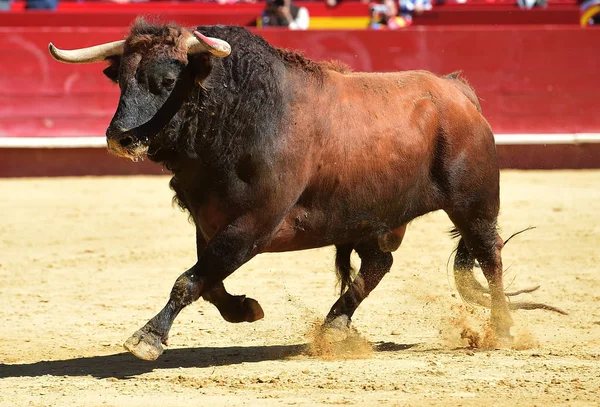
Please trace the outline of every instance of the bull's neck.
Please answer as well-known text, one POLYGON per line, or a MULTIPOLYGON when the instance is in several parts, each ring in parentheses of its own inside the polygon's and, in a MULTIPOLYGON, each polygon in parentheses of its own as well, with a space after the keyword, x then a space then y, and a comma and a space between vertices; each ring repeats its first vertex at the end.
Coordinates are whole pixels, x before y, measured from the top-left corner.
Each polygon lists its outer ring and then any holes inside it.
POLYGON ((272 144, 281 130, 284 116, 289 104, 289 87, 286 83, 286 70, 280 62, 258 69, 249 69, 238 66, 238 63, 220 63, 215 66, 205 86, 194 85, 191 91, 177 113, 151 144, 152 160, 160 162, 175 173, 180 168, 187 168, 191 165, 200 166, 208 172, 218 176, 234 169, 236 163, 241 156, 251 151, 255 154, 261 154, 265 146, 272 144))

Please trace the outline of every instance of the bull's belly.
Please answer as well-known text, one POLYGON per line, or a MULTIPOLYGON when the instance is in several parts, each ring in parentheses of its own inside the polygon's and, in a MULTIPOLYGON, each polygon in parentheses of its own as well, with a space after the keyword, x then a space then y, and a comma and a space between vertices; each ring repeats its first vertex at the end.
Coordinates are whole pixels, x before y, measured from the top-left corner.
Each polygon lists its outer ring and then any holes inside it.
POLYGON ((404 233, 404 228, 407 223, 417 217, 441 208, 435 207, 414 207, 412 211, 407 211, 403 208, 398 208, 397 213, 390 213, 384 218, 375 216, 371 213, 365 213, 361 216, 355 213, 347 213, 318 208, 309 208, 297 205, 289 212, 279 226, 269 244, 265 246, 262 252, 279 252, 303 250, 362 241, 372 239, 378 239, 381 248, 384 244, 388 249, 384 251, 394 251, 398 247, 394 242, 401 240, 404 233))

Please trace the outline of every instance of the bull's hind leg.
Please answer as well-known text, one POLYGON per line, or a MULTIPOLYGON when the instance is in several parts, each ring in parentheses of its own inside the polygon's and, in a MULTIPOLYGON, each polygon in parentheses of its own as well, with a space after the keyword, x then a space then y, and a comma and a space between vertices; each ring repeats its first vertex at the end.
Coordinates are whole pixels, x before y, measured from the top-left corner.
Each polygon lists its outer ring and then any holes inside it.
POLYGON ((462 298, 468 303, 479 305, 491 309, 491 321, 498 338, 510 337, 510 329, 512 322, 509 310, 516 310, 523 309, 530 310, 541 309, 567 315, 563 310, 547 304, 527 301, 509 302, 507 298, 537 290, 539 286, 527 289, 523 289, 510 292, 503 292, 503 275, 501 253, 504 243, 496 231, 495 222, 486 222, 479 219, 464 223, 456 222, 457 227, 462 224, 461 232, 462 236, 458 245, 454 265, 454 274, 457 287, 462 298), (476 257, 479 261, 483 272, 489 284, 489 288, 483 287, 475 278, 473 274, 473 266, 476 257))
POLYGON ((491 323, 498 337, 510 337, 510 328, 513 324, 504 290, 501 251, 504 244, 497 231, 497 221, 500 205, 499 182, 499 172, 492 132, 487 124, 483 121, 470 127, 470 137, 460 137, 455 134, 452 142, 457 144, 451 149, 440 149, 441 159, 444 163, 434 174, 437 183, 444 192, 445 210, 462 237, 458 247, 455 262, 455 273, 458 290, 466 301, 480 304, 491 308, 491 323), (481 286, 472 278, 474 259, 478 261, 489 286, 489 298, 482 294, 481 286), (476 139, 477 143, 466 141, 476 139), (450 156, 452 152, 460 155, 450 156))
MULTIPOLYGON (((379 243, 377 239, 366 242, 357 244, 354 249, 361 259, 361 266, 359 272, 347 289, 335 303, 328 314, 325 320, 324 327, 345 328, 349 326, 352 317, 355 311, 360 304, 378 284, 386 273, 390 270, 393 262, 393 258, 391 253, 382 251, 379 247, 379 243)), ((351 251, 347 250, 343 253, 349 255, 351 251)), ((341 246, 338 250, 348 248, 345 246, 341 246)))
POLYGON ((454 220, 462 236, 457 249, 454 266, 457 286, 461 295, 465 301, 485 306, 491 309, 491 324, 498 338, 510 338, 510 328, 513 324, 508 302, 504 291, 503 272, 501 253, 503 246, 503 241, 497 233, 495 219, 486 221, 481 219, 464 222, 454 220), (472 271, 474 259, 478 260, 489 287, 488 291, 483 288, 473 277, 472 271), (483 294, 489 291, 489 298, 483 294))

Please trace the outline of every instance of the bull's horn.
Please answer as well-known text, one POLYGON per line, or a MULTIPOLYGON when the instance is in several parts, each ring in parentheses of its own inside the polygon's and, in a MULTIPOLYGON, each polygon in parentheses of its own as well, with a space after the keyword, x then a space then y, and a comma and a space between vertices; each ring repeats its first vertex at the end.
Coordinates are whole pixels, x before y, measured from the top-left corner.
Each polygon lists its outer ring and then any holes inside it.
POLYGON ((51 43, 48 44, 49 51, 53 58, 60 62, 67 63, 78 64, 100 62, 104 61, 106 58, 117 55, 122 55, 124 47, 125 40, 118 41, 112 42, 89 47, 71 50, 62 50, 57 48, 51 43))
POLYGON ((223 58, 228 56, 231 52, 231 46, 226 41, 216 38, 205 36, 199 32, 194 30, 193 32, 194 36, 187 39, 188 54, 194 54, 204 52, 208 52, 214 56, 223 58))

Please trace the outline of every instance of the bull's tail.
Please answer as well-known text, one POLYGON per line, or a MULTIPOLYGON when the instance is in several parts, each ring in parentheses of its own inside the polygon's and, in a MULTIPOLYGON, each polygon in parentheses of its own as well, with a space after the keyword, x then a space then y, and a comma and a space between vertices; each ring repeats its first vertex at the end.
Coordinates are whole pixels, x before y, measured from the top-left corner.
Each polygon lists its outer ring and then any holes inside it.
POLYGON ((354 244, 345 244, 343 245, 336 245, 336 252, 335 263, 336 271, 338 279, 340 286, 340 294, 343 294, 350 285, 354 279, 356 273, 355 269, 351 266, 351 254, 354 248, 354 244))
POLYGON ((466 79, 460 76, 462 72, 458 71, 447 75, 443 78, 450 80, 472 103, 477 109, 482 114, 482 109, 477 96, 473 88, 469 84, 466 79))
MULTIPOLYGON (((456 250, 456 254, 454 262, 454 276, 457 289, 462 299, 469 304, 482 306, 487 308, 491 308, 491 300, 489 294, 489 289, 481 285, 474 275, 473 269, 475 260, 469 251, 462 236, 456 250)), ((568 315, 565 311, 547 304, 530 302, 509 302, 509 308, 512 310, 525 309, 529 310, 540 309, 556 312, 564 315, 568 315)), ((532 292, 538 289, 540 286, 504 293, 508 297, 516 296, 520 294, 532 292)), ((458 232, 453 231, 455 235, 458 232)))
POLYGON ((467 248, 463 238, 461 237, 458 244, 454 261, 454 274, 456 287, 462 299, 469 304, 474 304, 489 308, 491 307, 491 302, 489 296, 489 290, 482 286, 475 277, 473 269, 476 261, 467 248))

